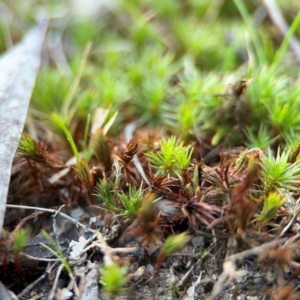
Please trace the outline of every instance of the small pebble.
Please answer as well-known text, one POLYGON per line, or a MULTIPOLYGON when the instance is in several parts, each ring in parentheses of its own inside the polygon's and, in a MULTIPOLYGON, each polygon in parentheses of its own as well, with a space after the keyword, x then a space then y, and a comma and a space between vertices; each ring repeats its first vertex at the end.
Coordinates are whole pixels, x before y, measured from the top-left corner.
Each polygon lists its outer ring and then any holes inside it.
POLYGON ((179 280, 178 276, 175 276, 173 272, 171 272, 168 279, 167 278, 167 282, 168 282, 170 286, 175 283, 179 281, 179 280))
POLYGON ((240 277, 236 277, 236 282, 241 283, 247 280, 245 279, 247 278, 240 277))
POLYGON ((212 277, 213 280, 216 281, 217 281, 218 278, 217 275, 213 274, 212 277))
POLYGON ((133 275, 133 280, 136 282, 137 281, 144 275, 145 271, 145 266, 140 266, 142 267, 139 267, 135 273, 133 275))
POLYGON ((259 277, 255 277, 257 278, 254 278, 253 282, 255 283, 259 283, 261 280, 261 278, 259 277))
POLYGON ((149 264, 146 266, 146 273, 150 274, 151 276, 154 272, 154 268, 153 265, 149 264))
POLYGON ((193 238, 192 241, 193 245, 197 248, 204 248, 204 237, 202 236, 197 236, 193 238))
POLYGON ((60 295, 61 299, 60 297, 61 300, 66 300, 71 299, 72 296, 73 298, 73 293, 68 290, 69 289, 63 288, 61 291, 60 295))

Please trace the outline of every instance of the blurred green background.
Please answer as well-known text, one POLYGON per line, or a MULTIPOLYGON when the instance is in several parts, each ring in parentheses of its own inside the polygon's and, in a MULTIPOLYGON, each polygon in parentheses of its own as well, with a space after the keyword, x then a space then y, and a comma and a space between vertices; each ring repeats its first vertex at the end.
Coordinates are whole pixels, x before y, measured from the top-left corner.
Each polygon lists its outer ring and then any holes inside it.
MULTIPOLYGON (((52 112, 59 113, 75 138, 82 138, 78 132, 84 128, 89 114, 93 116, 97 108, 109 109, 107 120, 117 112, 117 117, 109 132, 112 137, 122 133, 125 125, 133 121, 144 127, 163 128, 165 133, 177 136, 187 143, 193 141, 211 148, 221 144, 229 135, 229 145, 268 148, 281 144, 295 147, 300 129, 300 87, 298 83, 299 63, 289 47, 279 61, 275 59, 284 37, 274 23, 263 1, 189 0, 165 0, 85 1, 81 0, 65 1, 26 1, 8 0, 0 2, 0 52, 4 52, 19 41, 35 25, 37 15, 43 10, 49 18, 49 27, 44 47, 42 65, 33 94, 27 126, 34 124, 38 136, 49 135, 46 131, 58 131, 52 119, 52 112), (69 104, 64 104, 76 76, 80 76, 80 82, 69 104), (92 45, 86 64, 83 55, 89 41, 92 45), (242 79, 247 89, 238 94, 242 79)), ((300 8, 300 1, 277 1, 278 5, 289 26, 293 22, 300 8)), ((297 25, 296 36, 300 36, 300 29, 297 25)))

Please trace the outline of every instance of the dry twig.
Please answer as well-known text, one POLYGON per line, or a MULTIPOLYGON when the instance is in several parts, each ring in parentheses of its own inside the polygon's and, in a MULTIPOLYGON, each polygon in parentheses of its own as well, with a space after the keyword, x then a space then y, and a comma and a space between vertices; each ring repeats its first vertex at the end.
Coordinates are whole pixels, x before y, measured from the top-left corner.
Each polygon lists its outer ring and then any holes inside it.
MULTIPOLYGON (((224 289, 225 284, 230 280, 234 280, 236 273, 236 267, 235 262, 249 256, 256 255, 256 256, 262 253, 267 250, 279 245, 283 244, 291 239, 294 241, 300 236, 298 233, 297 235, 291 238, 284 238, 276 240, 270 242, 254 248, 238 253, 232 255, 227 257, 223 265, 223 271, 218 280, 214 286, 211 294, 209 299, 214 300, 224 289)), ((292 261, 290 265, 292 267, 297 267, 298 264, 295 265, 292 261)))

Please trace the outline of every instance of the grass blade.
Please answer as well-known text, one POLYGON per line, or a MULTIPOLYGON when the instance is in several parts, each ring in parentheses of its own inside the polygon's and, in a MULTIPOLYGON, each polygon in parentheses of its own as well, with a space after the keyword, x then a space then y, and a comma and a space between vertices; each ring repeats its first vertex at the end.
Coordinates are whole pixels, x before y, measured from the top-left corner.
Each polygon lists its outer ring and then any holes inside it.
POLYGON ((258 32, 257 33, 256 27, 251 17, 248 12, 243 0, 234 0, 234 1, 244 20, 247 25, 253 42, 256 52, 258 58, 258 62, 261 64, 266 64, 267 61, 263 48, 262 48, 258 32))
POLYGON ((272 63, 272 68, 276 70, 281 62, 286 51, 290 41, 293 35, 299 26, 300 24, 300 10, 290 27, 287 33, 275 55, 274 59, 272 63))

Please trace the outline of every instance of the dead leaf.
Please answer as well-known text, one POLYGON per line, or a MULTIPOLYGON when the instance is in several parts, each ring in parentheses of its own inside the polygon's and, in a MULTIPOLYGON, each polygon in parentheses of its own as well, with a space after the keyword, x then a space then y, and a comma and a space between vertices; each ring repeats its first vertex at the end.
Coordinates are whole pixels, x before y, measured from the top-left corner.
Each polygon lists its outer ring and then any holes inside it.
POLYGON ((14 300, 18 298, 12 293, 13 292, 7 290, 4 285, 0 282, 0 299, 5 300, 14 300))
POLYGON ((6 202, 11 172, 11 168, 12 162, 25 121, 32 91, 35 83, 36 76, 40 63, 40 57, 41 47, 44 39, 47 26, 47 21, 44 17, 39 23, 37 27, 32 30, 23 40, 23 41, 4 54, 0 59, 0 110, 1 114, 0 123, 0 167, 1 171, 0 176, 0 234, 2 231, 3 221, 6 208, 6 202))

